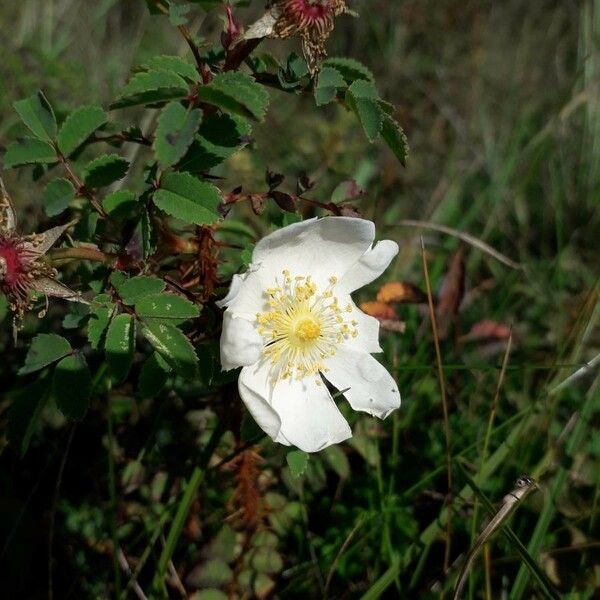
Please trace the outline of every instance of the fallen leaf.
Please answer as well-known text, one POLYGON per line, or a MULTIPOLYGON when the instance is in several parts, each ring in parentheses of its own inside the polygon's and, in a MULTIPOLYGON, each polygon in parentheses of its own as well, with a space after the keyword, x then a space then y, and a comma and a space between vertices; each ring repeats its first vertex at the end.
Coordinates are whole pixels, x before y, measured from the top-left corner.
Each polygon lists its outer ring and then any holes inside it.
POLYGON ((383 302, 377 301, 371 301, 369 302, 365 302, 360 305, 361 310, 367 314, 381 320, 397 320, 397 316, 393 307, 383 302))
POLYGON ((483 320, 473 325, 468 334, 465 335, 463 339, 470 341, 475 341, 487 339, 504 340, 509 338, 511 333, 511 328, 504 324, 491 320, 483 320))
POLYGON ((397 302, 410 303, 423 303, 427 302, 427 295, 417 287, 410 283, 406 282, 390 282, 381 287, 377 295, 377 301, 385 303, 397 302))

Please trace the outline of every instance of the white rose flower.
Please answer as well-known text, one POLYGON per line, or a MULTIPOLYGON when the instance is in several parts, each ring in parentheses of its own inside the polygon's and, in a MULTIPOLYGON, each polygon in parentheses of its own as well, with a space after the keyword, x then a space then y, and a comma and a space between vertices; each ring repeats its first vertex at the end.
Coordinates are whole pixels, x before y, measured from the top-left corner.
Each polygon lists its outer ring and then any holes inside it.
POLYGON ((218 305, 226 307, 221 340, 221 360, 224 371, 243 366, 238 382, 241 398, 261 428, 276 442, 297 447, 306 452, 315 452, 351 437, 351 429, 334 402, 322 377, 343 393, 353 409, 383 418, 400 406, 400 396, 396 382, 387 371, 370 353, 382 352, 378 342, 379 324, 376 319, 363 313, 352 301, 350 294, 380 276, 398 252, 398 244, 387 239, 374 245, 375 225, 368 220, 340 217, 326 217, 308 220, 285 227, 265 237, 255 247, 250 267, 245 274, 234 276, 229 294, 218 305))

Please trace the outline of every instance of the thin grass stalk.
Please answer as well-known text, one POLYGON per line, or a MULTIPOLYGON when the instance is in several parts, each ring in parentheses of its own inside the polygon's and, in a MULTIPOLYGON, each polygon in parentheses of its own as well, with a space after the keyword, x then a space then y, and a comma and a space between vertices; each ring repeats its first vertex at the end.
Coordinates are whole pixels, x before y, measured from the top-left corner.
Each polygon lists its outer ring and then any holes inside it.
POLYGON ((448 494, 446 502, 450 512, 446 525, 446 541, 444 557, 444 571, 448 570, 449 566, 451 550, 452 516, 452 502, 453 482, 450 427, 449 424, 449 415, 443 366, 436 318, 425 250, 423 238, 421 236, 421 248, 423 267, 424 272, 431 324, 435 348, 439 382, 443 411, 444 429, 446 449, 447 479, 448 494))
POLYGON ((164 546, 158 562, 157 571, 155 577, 155 585, 159 589, 164 589, 164 582, 166 573, 178 542, 190 509, 199 487, 204 478, 206 467, 224 432, 224 428, 220 420, 210 438, 199 464, 195 467, 185 488, 183 497, 179 503, 178 508, 172 523, 164 546))
MULTIPOLYGON (((481 472, 488 455, 492 429, 495 419, 501 391, 504 381, 511 350, 513 337, 511 328, 505 351, 499 376, 487 425, 478 473, 475 480, 479 486, 482 482, 481 472)), ((471 543, 473 543, 477 534, 478 506, 478 501, 476 500, 474 506, 471 524, 471 543)), ((475 581, 472 572, 469 576, 469 597, 473 597, 475 581)))

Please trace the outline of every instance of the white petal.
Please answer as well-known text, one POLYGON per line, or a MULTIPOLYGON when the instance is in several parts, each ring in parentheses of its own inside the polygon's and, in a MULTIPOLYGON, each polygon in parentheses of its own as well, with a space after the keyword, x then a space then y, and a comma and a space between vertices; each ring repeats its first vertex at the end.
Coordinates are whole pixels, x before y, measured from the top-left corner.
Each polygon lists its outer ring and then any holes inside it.
POLYGON ((293 275, 310 275, 320 285, 326 284, 331 276, 342 277, 361 257, 370 247, 374 239, 375 231, 374 224, 368 220, 345 217, 325 217, 320 219, 311 219, 279 229, 258 242, 253 253, 252 264, 259 267, 264 281, 269 286, 273 285, 273 276, 281 277, 282 270, 287 269, 293 275))
POLYGON ((357 337, 349 337, 343 343, 343 347, 357 350, 369 353, 377 353, 382 352, 379 341, 380 322, 375 318, 366 314, 358 308, 349 295, 339 297, 339 304, 344 307, 348 305, 352 306, 352 311, 344 314, 347 321, 355 320, 357 324, 356 328, 358 333, 357 337))
POLYGON ((323 373, 327 380, 339 390, 342 391, 354 410, 362 411, 381 418, 385 417, 400 406, 400 394, 395 381, 385 367, 369 354, 346 349, 341 347, 337 354, 327 364, 329 371, 323 373))
POLYGON ((274 274, 270 284, 266 284, 263 280, 261 274, 258 269, 254 268, 252 271, 239 278, 232 281, 232 287, 236 286, 221 303, 222 306, 226 301, 227 311, 244 318, 249 321, 253 321, 256 317, 257 313, 264 312, 267 308, 265 290, 274 285, 274 274))
POLYGON ((242 366, 249 366, 254 364, 259 361, 263 347, 263 339, 258 333, 254 324, 244 318, 236 317, 228 311, 224 314, 223 327, 220 344, 221 365, 223 370, 230 370, 242 366))
POLYGON ((399 250, 397 243, 391 240, 384 240, 379 242, 372 248, 366 251, 364 255, 344 274, 339 284, 341 290, 346 293, 350 293, 373 281, 381 275, 387 268, 392 260, 397 254, 399 250))
POLYGON ((337 407, 324 383, 318 386, 315 378, 306 377, 300 381, 291 379, 280 382, 276 385, 273 394, 273 406, 281 418, 281 429, 280 434, 293 445, 306 452, 317 452, 333 444, 339 443, 352 436, 352 432, 347 422, 337 407))
POLYGON ((318 385, 314 378, 308 377, 300 381, 293 379, 280 381, 273 387, 269 377, 270 363, 264 362, 252 367, 245 367, 242 371, 239 382, 240 395, 259 425, 276 441, 293 445, 306 452, 316 452, 332 444, 338 443, 352 436, 350 427, 340 412, 324 384, 318 385), (278 416, 280 426, 277 428, 277 420, 273 419, 273 414, 278 416))
POLYGON ((269 374, 268 367, 261 368, 258 364, 256 365, 244 367, 241 372, 238 382, 238 387, 240 395, 247 408, 259 426, 274 440, 278 437, 281 426, 281 421, 279 416, 270 403, 269 396, 271 385, 268 378, 269 374))
POLYGON ((243 282, 248 274, 237 275, 239 274, 234 274, 232 279, 228 293, 222 300, 216 302, 216 305, 221 308, 226 308, 238 294, 241 288, 243 282))

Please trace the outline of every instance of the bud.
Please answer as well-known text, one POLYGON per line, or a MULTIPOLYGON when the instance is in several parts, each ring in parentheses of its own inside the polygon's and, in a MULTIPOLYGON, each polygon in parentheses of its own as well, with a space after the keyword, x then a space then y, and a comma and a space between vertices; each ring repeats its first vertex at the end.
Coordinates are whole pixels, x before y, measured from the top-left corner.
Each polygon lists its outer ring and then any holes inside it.
POLYGON ((243 32, 242 28, 234 18, 232 10, 230 6, 226 4, 225 8, 227 20, 227 23, 225 28, 221 35, 221 41, 224 49, 228 50, 235 41, 241 36, 243 32))

